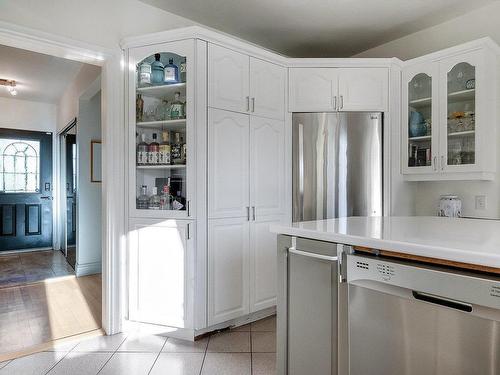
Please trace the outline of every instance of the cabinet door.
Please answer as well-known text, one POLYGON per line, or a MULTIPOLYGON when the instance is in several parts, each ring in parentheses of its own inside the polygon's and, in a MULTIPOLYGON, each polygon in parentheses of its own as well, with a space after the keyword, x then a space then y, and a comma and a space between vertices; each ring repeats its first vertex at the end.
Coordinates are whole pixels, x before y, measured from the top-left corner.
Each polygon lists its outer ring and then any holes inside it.
POLYGON ((253 215, 270 215, 283 214, 285 210, 285 160, 284 145, 285 141, 284 122, 282 121, 268 119, 251 116, 250 124, 250 201, 253 215))
POLYGON ((208 226, 208 314, 209 326, 245 315, 249 313, 249 221, 245 218, 232 218, 230 219, 210 219, 208 226))
POLYGON ((490 99, 488 95, 484 95, 487 91, 487 85, 490 84, 484 74, 484 66, 485 62, 481 51, 451 57, 440 62, 440 85, 441 101, 440 128, 441 133, 440 148, 441 152, 440 161, 440 167, 443 172, 472 172, 481 170, 481 162, 479 157, 479 135, 485 123, 491 120, 483 117, 481 104, 488 106, 490 99))
POLYGON ((258 116, 283 120, 285 108, 285 89, 286 71, 283 67, 258 59, 250 58, 250 108, 252 113, 258 116))
POLYGON ((331 111, 336 110, 336 96, 338 91, 337 78, 337 69, 331 68, 291 68, 289 71, 289 112, 296 112, 331 111))
POLYGON ((249 56, 234 51, 214 44, 209 44, 208 55, 209 72, 208 81, 208 88, 209 92, 208 99, 209 106, 216 108, 229 110, 239 112, 249 112, 249 56))
POLYGON ((192 316, 194 289, 191 281, 194 277, 194 259, 192 234, 194 233, 193 222, 177 220, 169 220, 135 219, 130 223, 129 246, 129 312, 130 320, 183 328, 192 328, 192 316))
POLYGON ((249 116, 232 112, 210 109, 209 113, 208 146, 208 181, 209 197, 208 210, 210 218, 235 217, 247 217, 250 204, 249 203, 249 116))
POLYGON ((403 70, 402 91, 402 145, 402 170, 404 174, 422 174, 437 173, 439 169, 439 108, 438 91, 439 81, 437 64, 428 63, 411 66, 403 70))
POLYGON ((388 100, 388 87, 389 73, 387 68, 343 68, 339 70, 339 103, 338 108, 342 111, 386 111, 388 100))
POLYGON ((272 224, 284 223, 284 216, 267 216, 258 218, 250 224, 250 312, 253 312, 268 308, 276 305, 277 281, 276 275, 277 263, 277 253, 276 249, 277 235, 269 231, 269 226, 272 224))

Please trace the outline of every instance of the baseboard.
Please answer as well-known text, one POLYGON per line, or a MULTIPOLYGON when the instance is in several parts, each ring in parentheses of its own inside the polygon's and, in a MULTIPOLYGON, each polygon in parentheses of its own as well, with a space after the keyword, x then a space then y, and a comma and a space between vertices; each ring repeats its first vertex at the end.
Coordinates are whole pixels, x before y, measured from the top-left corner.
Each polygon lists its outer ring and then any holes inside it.
POLYGON ((94 262, 92 263, 85 263, 81 264, 77 263, 75 266, 75 273, 77 277, 90 275, 94 274, 98 274, 102 272, 102 266, 101 262, 94 262))
POLYGON ((9 255, 21 253, 37 252, 44 251, 57 251, 59 250, 55 250, 51 247, 41 247, 39 248, 17 249, 1 251, 0 254, 1 255, 9 255))

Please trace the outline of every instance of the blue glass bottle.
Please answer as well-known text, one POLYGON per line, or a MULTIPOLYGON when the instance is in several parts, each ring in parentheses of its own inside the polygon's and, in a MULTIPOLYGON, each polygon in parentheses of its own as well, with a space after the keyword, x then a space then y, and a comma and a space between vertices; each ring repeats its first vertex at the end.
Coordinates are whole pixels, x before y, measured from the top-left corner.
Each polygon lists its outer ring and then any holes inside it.
POLYGON ((169 84, 179 83, 179 71, 178 66, 173 63, 173 59, 171 57, 168 64, 164 66, 164 83, 169 84))
POLYGON ((151 65, 151 80, 153 85, 159 85, 163 84, 164 72, 164 66, 162 62, 161 64, 160 58, 160 54, 158 53, 156 54, 155 55, 155 60, 151 65))

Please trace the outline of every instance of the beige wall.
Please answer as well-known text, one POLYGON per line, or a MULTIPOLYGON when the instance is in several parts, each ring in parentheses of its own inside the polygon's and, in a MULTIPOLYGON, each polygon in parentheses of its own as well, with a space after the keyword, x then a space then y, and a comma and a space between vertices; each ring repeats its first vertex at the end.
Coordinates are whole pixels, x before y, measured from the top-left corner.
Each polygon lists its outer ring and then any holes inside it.
MULTIPOLYGON (((356 57, 396 57, 405 60, 424 55, 442 49, 483 37, 488 36, 500 44, 500 1, 441 24, 384 44, 356 55, 356 57)), ((500 173, 497 173, 496 181, 483 181, 421 182, 415 183, 415 211, 417 215, 436 215, 440 195, 447 194, 456 194, 462 199, 464 215, 478 217, 500 218, 500 173), (487 195, 487 210, 475 210, 475 195, 487 195)), ((500 160, 497 160, 497 170, 500 171, 500 160)), ((500 150, 500 143, 497 148, 500 150)))
POLYGON ((475 10, 464 15, 443 23, 381 45, 368 50, 354 56, 355 57, 396 57, 405 60, 483 37, 488 36, 500 44, 500 1, 494 3, 475 10))
POLYGON ((119 41, 124 37, 160 31, 193 25, 194 22, 145 4, 137 0, 16 0, 14 1, 0 1, 0 20, 22 26, 109 48, 118 48, 119 41))
POLYGON ((0 128, 19 129, 24 130, 56 132, 57 107, 53 104, 0 97, 0 128))
POLYGON ((85 91, 97 78, 101 72, 101 68, 94 65, 84 64, 75 78, 69 85, 62 96, 58 105, 57 126, 57 130, 62 130, 67 125, 76 117, 78 117, 79 105, 79 101, 80 97, 85 91))

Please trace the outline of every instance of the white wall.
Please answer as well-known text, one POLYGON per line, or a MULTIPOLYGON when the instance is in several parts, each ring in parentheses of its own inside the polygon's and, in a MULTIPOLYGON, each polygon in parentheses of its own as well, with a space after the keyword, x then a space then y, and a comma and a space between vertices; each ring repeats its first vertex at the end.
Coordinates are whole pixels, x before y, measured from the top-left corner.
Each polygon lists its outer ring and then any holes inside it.
POLYGON ((483 37, 488 36, 500 44, 500 2, 498 1, 443 23, 420 31, 370 49, 354 56, 355 57, 397 57, 403 60, 409 59, 483 37))
POLYGON ((101 183, 91 182, 91 140, 101 140, 101 96, 100 91, 89 100, 84 99, 80 100, 77 127, 78 178, 77 209, 77 247, 76 272, 78 276, 101 272, 101 256, 102 252, 101 239, 101 212, 102 208, 101 197, 101 183))
POLYGON ((17 0, 15 1, 0 1, 0 20, 85 42, 110 48, 118 48, 119 41, 124 37, 194 25, 194 22, 143 3, 137 0, 44 0, 17 0))
MULTIPOLYGON (((384 44, 356 55, 356 57, 397 57, 404 60, 409 59, 483 37, 488 36, 500 44, 500 2, 497 2, 441 24, 384 44)), ((462 199, 463 209, 463 215, 477 217, 500 218, 500 160, 497 160, 497 176, 495 181, 479 181, 425 182, 413 183, 415 187, 415 211, 417 215, 436 215, 440 195, 447 194, 456 194, 462 199), (487 210, 475 210, 475 195, 487 195, 487 210)), ((497 146, 500 151, 500 141, 497 146)))
POLYGON ((0 127, 4 128, 19 129, 24 130, 39 131, 56 132, 57 112, 57 106, 53 104, 29 101, 0 97, 0 127))
POLYGON ((83 64, 80 70, 74 80, 69 85, 62 96, 58 105, 57 124, 57 131, 61 130, 69 124, 76 117, 78 117, 80 97, 90 85, 94 82, 101 72, 101 68, 99 67, 87 64, 83 64))

